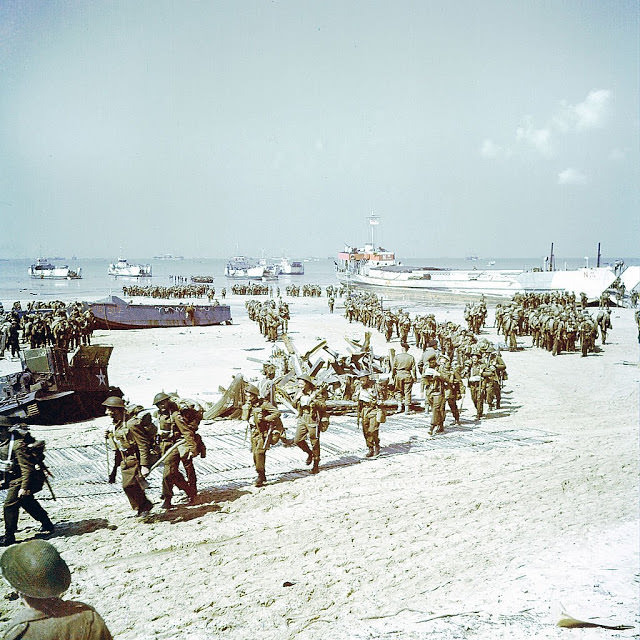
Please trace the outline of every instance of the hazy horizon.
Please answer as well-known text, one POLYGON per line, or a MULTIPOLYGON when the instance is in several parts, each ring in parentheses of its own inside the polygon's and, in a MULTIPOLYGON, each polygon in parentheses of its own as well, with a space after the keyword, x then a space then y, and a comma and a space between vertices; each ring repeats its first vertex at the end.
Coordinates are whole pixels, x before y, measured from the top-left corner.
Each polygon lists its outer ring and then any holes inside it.
POLYGON ((639 9, 637 2, 462 1, 224 2, 207 3, 44 0, 5 0, 0 6, 0 257, 162 255, 227 257, 235 254, 333 257, 346 244, 361 246, 370 238, 367 218, 372 211, 380 216, 377 241, 404 259, 472 255, 507 258, 547 255, 552 241, 557 255, 595 256, 598 241, 605 256, 637 256, 640 244, 639 9))

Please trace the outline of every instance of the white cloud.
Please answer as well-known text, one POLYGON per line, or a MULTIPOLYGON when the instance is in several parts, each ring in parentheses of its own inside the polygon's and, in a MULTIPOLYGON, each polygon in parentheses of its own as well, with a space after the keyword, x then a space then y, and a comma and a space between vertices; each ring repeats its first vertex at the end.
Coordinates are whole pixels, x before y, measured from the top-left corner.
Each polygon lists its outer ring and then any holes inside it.
POLYGON ((558 184, 563 185, 583 185, 587 183, 587 179, 585 174, 578 170, 573 168, 568 168, 558 173, 558 184))
POLYGON ((553 126, 559 131, 564 133, 570 131, 582 131, 594 128, 602 127, 606 122, 609 112, 609 107, 611 96, 611 91, 603 89, 589 91, 584 101, 575 105, 568 104, 566 101, 562 101, 560 108, 557 113, 553 115, 552 122, 553 126))
POLYGON ((482 145, 480 150, 480 154, 484 157, 490 159, 503 158, 507 158, 511 157, 512 153, 510 149, 501 146, 497 144, 491 139, 485 139, 482 145))
POLYGON ((533 126, 531 116, 525 116, 523 124, 516 131, 516 140, 524 142, 532 146, 544 155, 551 155, 551 131, 547 128, 543 128, 537 129, 533 126))

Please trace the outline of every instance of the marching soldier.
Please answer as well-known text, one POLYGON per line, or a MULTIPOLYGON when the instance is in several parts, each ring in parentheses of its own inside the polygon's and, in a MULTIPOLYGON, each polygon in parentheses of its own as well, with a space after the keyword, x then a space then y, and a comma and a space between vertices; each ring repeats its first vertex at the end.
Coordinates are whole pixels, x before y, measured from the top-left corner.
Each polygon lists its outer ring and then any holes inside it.
POLYGON ((266 473, 265 469, 266 453, 271 444, 275 444, 283 435, 283 427, 279 412, 277 408, 265 399, 260 398, 259 390, 253 385, 248 385, 245 389, 247 401, 243 408, 243 419, 247 420, 251 428, 251 447, 257 475, 255 486, 260 487, 266 483, 266 473))
POLYGON ((21 596, 26 606, 11 620, 3 636, 4 640, 56 640, 61 639, 112 640, 112 636, 103 619, 91 606, 75 601, 63 600, 59 597, 69 588, 71 581, 71 574, 68 566, 53 545, 43 540, 31 540, 13 546, 5 551, 0 558, 0 569, 4 578, 21 596))
POLYGON ((401 344, 403 351, 396 355, 392 366, 392 377, 395 388, 400 394, 405 413, 409 412, 410 408, 412 387, 417 378, 415 358, 408 353, 409 347, 408 343, 404 342, 401 344))
POLYGON ((137 516, 146 516, 154 506, 147 497, 143 488, 146 484, 145 477, 149 474, 150 464, 150 451, 153 444, 148 434, 140 425, 137 419, 125 421, 125 405, 123 399, 117 396, 110 396, 102 403, 106 408, 106 413, 113 421, 113 430, 108 430, 106 435, 120 452, 122 457, 121 467, 122 486, 132 508, 137 511, 137 516))
POLYGON ((370 458, 376 456, 380 453, 379 426, 383 415, 379 406, 380 402, 377 386, 366 372, 361 374, 360 379, 360 388, 358 394, 358 401, 357 405, 358 417, 358 421, 362 426, 363 433, 368 450, 366 457, 370 458))
POLYGON ((306 465, 314 464, 310 473, 315 474, 319 473, 320 450, 320 420, 326 408, 326 403, 319 393, 311 377, 307 375, 299 375, 298 380, 298 390, 293 400, 293 405, 298 411, 298 423, 294 443, 307 454, 306 465), (305 441, 308 435, 311 446, 305 441))
POLYGON ((163 498, 162 508, 167 510, 172 508, 173 487, 175 486, 186 493, 190 505, 195 503, 197 495, 179 470, 180 456, 179 447, 174 447, 181 438, 181 434, 176 424, 172 418, 172 413, 178 409, 166 393, 160 392, 153 398, 153 403, 158 409, 160 453, 163 457, 173 446, 173 449, 164 460, 162 487, 161 497, 163 498))
POLYGON ((36 520, 41 523, 40 534, 52 534, 55 528, 47 513, 33 495, 44 487, 46 469, 44 468, 43 457, 44 443, 35 441, 29 432, 26 425, 11 426, 11 420, 0 415, 0 468, 2 472, 2 488, 7 490, 4 505, 4 514, 5 534, 0 540, 0 546, 8 546, 15 543, 15 534, 18 527, 19 511, 21 507, 36 520))

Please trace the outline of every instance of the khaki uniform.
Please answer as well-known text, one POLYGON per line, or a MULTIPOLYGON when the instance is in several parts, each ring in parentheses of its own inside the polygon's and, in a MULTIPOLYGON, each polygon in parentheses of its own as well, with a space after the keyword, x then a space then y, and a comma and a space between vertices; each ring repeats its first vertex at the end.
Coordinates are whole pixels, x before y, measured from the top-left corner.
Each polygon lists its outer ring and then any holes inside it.
POLYGON ((266 400, 257 399, 255 404, 247 403, 243 409, 243 414, 248 415, 248 419, 251 430, 251 446, 254 464, 258 477, 258 483, 263 484, 266 480, 266 472, 265 468, 266 460, 266 451, 273 440, 273 431, 277 431, 281 436, 283 432, 283 428, 279 410, 266 400))
POLYGON ((379 429, 381 416, 379 413, 379 399, 376 386, 372 381, 368 384, 360 388, 358 395, 358 410, 364 438, 369 451, 368 457, 378 454, 380 450, 379 429))
POLYGON ((323 399, 317 398, 314 393, 306 394, 298 391, 293 402, 294 406, 298 411, 298 420, 294 443, 304 451, 310 455, 314 466, 314 472, 318 469, 320 457, 320 427, 319 429, 320 412, 327 406, 323 399), (309 438, 310 446, 306 443, 307 437, 309 438))
POLYGON ((150 467, 151 463, 150 451, 153 443, 148 434, 140 425, 138 420, 134 418, 128 421, 121 420, 114 425, 112 439, 122 456, 122 460, 120 464, 123 489, 129 500, 132 509, 137 510, 139 514, 149 510, 152 506, 140 484, 142 478, 140 468, 141 466, 150 467))
POLYGON ((392 368, 392 375, 396 389, 400 394, 405 412, 409 411, 411 400, 411 395, 413 384, 417 379, 415 358, 407 352, 402 352, 395 356, 392 368))
MULTIPOLYGON (((181 459, 179 449, 177 447, 165 458, 164 462, 162 486, 162 492, 161 496, 168 504, 171 500, 173 495, 173 487, 175 486, 186 493, 191 498, 196 496, 191 487, 180 471, 179 466, 181 459)), ((159 426, 160 452, 162 456, 172 446, 180 439, 181 435, 172 418, 168 413, 159 413, 159 426)))
POLYGON ((65 601, 58 598, 39 599, 40 610, 28 607, 18 613, 9 623, 2 640, 112 640, 112 636, 103 619, 92 607, 81 602, 65 601))

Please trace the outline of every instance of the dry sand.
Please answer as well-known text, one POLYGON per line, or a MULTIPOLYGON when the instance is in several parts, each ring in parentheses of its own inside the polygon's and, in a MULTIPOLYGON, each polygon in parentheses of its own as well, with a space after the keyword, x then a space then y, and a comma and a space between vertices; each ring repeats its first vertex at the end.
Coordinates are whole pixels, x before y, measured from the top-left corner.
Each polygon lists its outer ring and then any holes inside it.
MULTIPOLYGON (((133 518, 124 494, 43 502, 61 531, 52 539, 74 571, 69 596, 95 605, 117 638, 265 639, 308 638, 632 638, 639 631, 638 434, 640 370, 632 310, 614 310, 611 342, 589 357, 530 349, 530 338, 521 338, 522 352, 504 354, 510 379, 505 383, 505 408, 476 425, 471 418, 469 395, 462 416, 472 438, 450 448, 413 449, 365 462, 359 457, 308 476, 298 450, 277 449, 291 456, 292 476, 270 475, 268 487, 254 488, 248 444, 238 448, 237 457, 248 471, 243 482, 215 481, 202 486, 204 504, 155 515, 145 523, 133 518), (627 631, 557 628, 561 602, 574 617, 635 626, 627 631), (473 447, 474 436, 532 430, 544 437, 499 447, 473 447)), ((266 358, 271 350, 242 310, 243 298, 232 298, 234 326, 97 333, 93 342, 115 345, 109 370, 111 383, 120 385, 131 400, 147 406, 161 388, 212 402, 236 373, 257 377, 260 366, 246 357, 266 358)), ((292 299, 291 335, 301 352, 325 337, 332 348, 346 353, 345 335, 362 338, 364 327, 327 312, 326 299, 292 299)), ((38 429, 51 449, 76 444, 100 444, 107 417, 80 425, 38 429)), ((212 446, 207 458, 215 460, 218 433, 245 430, 240 421, 203 424, 202 431, 212 446)), ((462 321, 462 305, 432 308, 437 320, 462 321)), ((374 330, 372 341, 376 353, 387 353, 384 338, 374 330)), ((0 613, 4 622, 19 605, 3 599, 0 613)), ((23 514, 19 538, 32 536, 32 521, 23 514)), ((55 485, 60 495, 70 488, 61 478, 55 485)), ((428 312, 427 306, 413 306, 411 312, 428 312)), ((484 334, 497 342, 493 328, 484 334)), ((413 420, 426 425, 423 414, 413 420)), ((385 430, 380 433, 384 453, 385 430)))

